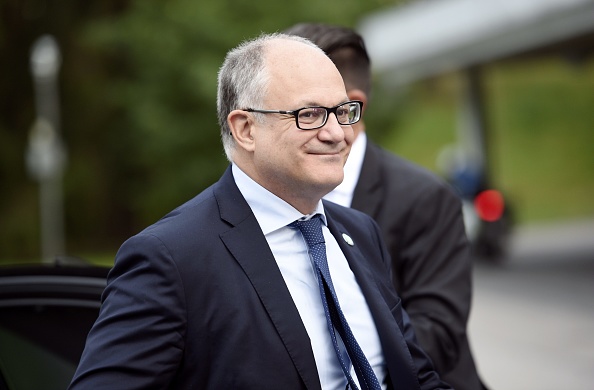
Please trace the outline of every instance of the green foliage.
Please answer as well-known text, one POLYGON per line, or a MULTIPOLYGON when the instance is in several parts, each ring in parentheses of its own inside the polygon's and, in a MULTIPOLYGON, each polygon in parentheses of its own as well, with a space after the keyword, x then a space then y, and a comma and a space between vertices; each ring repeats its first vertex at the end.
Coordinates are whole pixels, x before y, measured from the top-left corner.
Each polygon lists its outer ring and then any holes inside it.
POLYGON ((498 157, 494 162, 494 168, 501 182, 515 196, 519 217, 523 221, 555 220, 561 218, 575 218, 594 215, 594 204, 591 197, 594 192, 594 154, 592 150, 594 143, 594 109, 594 62, 575 65, 559 60, 551 60, 494 67, 489 78, 493 112, 494 135, 498 157))
MULTIPOLYGON (((516 220, 520 223, 589 217, 594 216, 594 204, 591 197, 594 192, 594 133, 592 129, 594 125, 594 65, 592 61, 577 66, 556 58, 504 63, 487 67, 484 72, 487 111, 489 152, 493 184, 506 193, 513 207, 516 220)), ((458 121, 458 104, 460 100, 460 80, 455 74, 416 84, 406 92, 406 106, 400 112, 399 122, 391 129, 384 143, 388 148, 439 173, 436 158, 444 146, 456 142, 458 121)))
MULTIPOLYGON (((408 87, 402 87, 399 103, 392 111, 385 111, 391 113, 395 116, 397 121, 388 130, 380 142, 384 145, 402 156, 441 174, 437 165, 437 158, 443 148, 456 142, 456 131, 459 96, 458 80, 450 76, 419 83, 408 87)), ((390 104, 395 99, 383 99, 390 104)))

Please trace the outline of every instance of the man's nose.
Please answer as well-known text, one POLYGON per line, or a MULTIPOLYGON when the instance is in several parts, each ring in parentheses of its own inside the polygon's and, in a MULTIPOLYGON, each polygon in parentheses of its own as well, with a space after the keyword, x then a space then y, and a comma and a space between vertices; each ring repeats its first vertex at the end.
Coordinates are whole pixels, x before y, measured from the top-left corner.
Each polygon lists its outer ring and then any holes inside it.
POLYGON ((337 117, 335 113, 329 113, 328 119, 326 124, 319 130, 318 134, 318 138, 323 141, 336 142, 340 142, 346 138, 345 131, 348 131, 350 126, 344 126, 339 124, 337 117))

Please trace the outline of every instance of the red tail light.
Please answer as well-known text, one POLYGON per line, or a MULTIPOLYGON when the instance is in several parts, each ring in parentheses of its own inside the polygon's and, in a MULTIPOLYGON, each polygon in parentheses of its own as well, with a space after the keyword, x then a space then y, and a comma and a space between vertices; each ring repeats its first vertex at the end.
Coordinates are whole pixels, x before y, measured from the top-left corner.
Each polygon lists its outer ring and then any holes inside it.
POLYGON ((496 190, 486 190, 479 193, 474 200, 474 206, 480 218, 488 222, 493 222, 499 220, 503 214, 505 207, 504 199, 501 193, 496 190))

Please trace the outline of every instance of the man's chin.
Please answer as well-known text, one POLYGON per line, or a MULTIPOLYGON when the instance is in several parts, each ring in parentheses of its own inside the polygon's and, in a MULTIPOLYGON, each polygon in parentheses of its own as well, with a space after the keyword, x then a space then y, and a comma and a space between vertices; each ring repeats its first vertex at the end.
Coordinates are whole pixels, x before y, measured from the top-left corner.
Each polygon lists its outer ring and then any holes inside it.
POLYGON ((344 175, 340 175, 340 177, 336 177, 332 179, 329 178, 328 180, 321 183, 321 187, 323 188, 323 191, 327 191, 323 194, 325 195, 333 190, 339 185, 343 182, 344 175))

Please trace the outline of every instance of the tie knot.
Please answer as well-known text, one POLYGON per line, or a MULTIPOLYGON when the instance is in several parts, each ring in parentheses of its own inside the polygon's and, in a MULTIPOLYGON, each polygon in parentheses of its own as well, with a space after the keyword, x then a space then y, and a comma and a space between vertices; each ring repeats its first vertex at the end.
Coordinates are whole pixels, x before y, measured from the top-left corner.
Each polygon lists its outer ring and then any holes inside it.
POLYGON ((315 245, 320 244, 325 242, 323 237, 321 215, 316 213, 311 219, 307 220, 299 220, 292 222, 289 226, 296 228, 300 230, 308 246, 311 247, 315 245))

